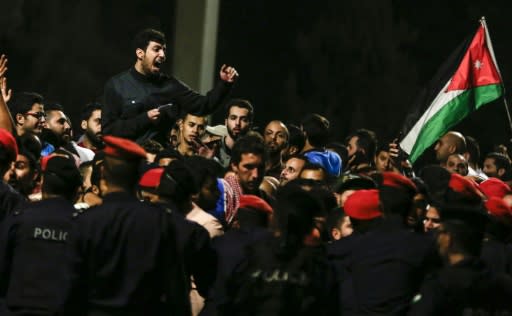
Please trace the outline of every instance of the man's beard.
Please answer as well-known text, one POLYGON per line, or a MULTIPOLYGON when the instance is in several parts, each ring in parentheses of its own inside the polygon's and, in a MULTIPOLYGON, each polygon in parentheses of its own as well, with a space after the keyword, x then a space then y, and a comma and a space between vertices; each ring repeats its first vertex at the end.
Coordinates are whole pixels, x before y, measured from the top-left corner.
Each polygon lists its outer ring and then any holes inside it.
POLYGON ((267 154, 268 152, 269 156, 273 156, 280 155, 283 150, 283 147, 278 145, 274 143, 274 146, 270 146, 270 142, 269 144, 265 144, 267 150, 267 154))
POLYGON ((28 197, 32 193, 34 188, 35 188, 35 181, 24 179, 20 179, 12 178, 14 179, 10 179, 8 183, 16 190, 21 194, 28 197))
POLYGON ((87 130, 86 129, 85 134, 87 138, 91 143, 94 147, 101 147, 102 143, 102 134, 100 133, 94 133, 89 130, 87 130))
POLYGON ((228 128, 227 130, 229 135, 232 139, 236 141, 237 140, 241 137, 245 135, 248 131, 250 129, 240 129, 240 132, 237 134, 236 135, 234 134, 232 129, 228 128))
POLYGON ((71 136, 68 134, 56 135, 52 130, 45 128, 44 128, 42 133, 42 137, 43 141, 45 141, 51 144, 56 148, 63 146, 71 141, 71 136))

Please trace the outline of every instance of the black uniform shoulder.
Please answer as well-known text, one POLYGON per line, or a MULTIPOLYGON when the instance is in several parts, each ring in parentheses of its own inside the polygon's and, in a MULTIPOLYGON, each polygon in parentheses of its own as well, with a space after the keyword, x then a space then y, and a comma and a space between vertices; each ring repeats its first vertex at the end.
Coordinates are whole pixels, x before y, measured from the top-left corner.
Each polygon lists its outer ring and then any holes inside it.
POLYGON ((9 215, 16 210, 24 208, 28 203, 25 197, 24 197, 18 192, 8 184, 4 183, 5 182, 0 181, 0 221, 2 221, 5 217, 9 215))

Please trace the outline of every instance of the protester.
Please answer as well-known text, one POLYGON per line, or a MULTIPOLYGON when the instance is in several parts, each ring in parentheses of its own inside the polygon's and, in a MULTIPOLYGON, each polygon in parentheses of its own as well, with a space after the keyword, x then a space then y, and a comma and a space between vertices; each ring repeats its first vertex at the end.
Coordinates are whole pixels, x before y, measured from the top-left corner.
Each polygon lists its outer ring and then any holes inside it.
POLYGON ((162 73, 162 67, 166 59, 166 43, 165 36, 162 32, 152 29, 146 29, 141 31, 135 36, 134 43, 135 62, 133 67, 111 78, 106 84, 104 90, 104 106, 102 116, 102 126, 104 134, 110 134, 135 140, 142 141, 147 138, 155 138, 164 145, 167 143, 166 136, 181 113, 191 113, 197 115, 206 115, 212 113, 222 105, 238 75, 234 67, 223 65, 219 71, 220 82, 205 96, 200 95, 175 78, 162 73))

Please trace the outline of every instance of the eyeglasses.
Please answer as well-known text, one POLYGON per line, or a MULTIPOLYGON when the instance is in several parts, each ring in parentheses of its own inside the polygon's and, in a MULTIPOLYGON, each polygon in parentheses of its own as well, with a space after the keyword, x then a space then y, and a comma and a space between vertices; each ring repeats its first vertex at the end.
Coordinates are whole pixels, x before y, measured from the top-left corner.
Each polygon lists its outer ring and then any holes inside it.
POLYGON ((34 117, 38 119, 44 118, 46 117, 46 113, 41 111, 42 112, 26 112, 25 115, 29 115, 34 117))

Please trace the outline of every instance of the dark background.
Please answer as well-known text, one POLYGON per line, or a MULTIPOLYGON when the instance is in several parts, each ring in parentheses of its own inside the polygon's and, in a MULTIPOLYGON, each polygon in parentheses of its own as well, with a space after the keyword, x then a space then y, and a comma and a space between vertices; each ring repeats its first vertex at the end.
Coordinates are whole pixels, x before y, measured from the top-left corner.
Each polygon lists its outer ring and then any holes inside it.
MULTIPOLYGON (((472 0, 459 1, 363 0, 311 1, 249 1, 221 0, 217 46, 217 68, 224 63, 235 65, 241 76, 233 95, 249 99, 255 105, 256 125, 263 126, 273 118, 295 123, 308 112, 321 113, 331 121, 332 140, 341 141, 353 130, 363 127, 376 131, 381 141, 387 142, 396 136, 416 95, 447 57, 465 38, 476 30, 480 16, 486 16, 499 66, 507 88, 512 74, 512 46, 509 33, 512 28, 510 0, 485 1, 472 0)), ((174 28, 174 1, 121 1, 15 0, 4 3, 0 18, 0 51, 9 56, 8 85, 15 91, 38 91, 48 100, 62 103, 77 127, 81 106, 101 96, 104 83, 111 76, 129 67, 134 61, 131 39, 138 30, 147 27, 159 28, 168 35, 168 53, 172 53, 174 28)), ((511 134, 503 104, 501 100, 488 105, 468 118, 456 128, 465 134, 472 135, 480 141, 483 152, 489 152, 494 144, 505 143, 508 147, 511 134)), ((223 113, 214 114, 214 124, 222 123, 223 113)), ((170 62, 167 70, 172 73, 170 62)))

